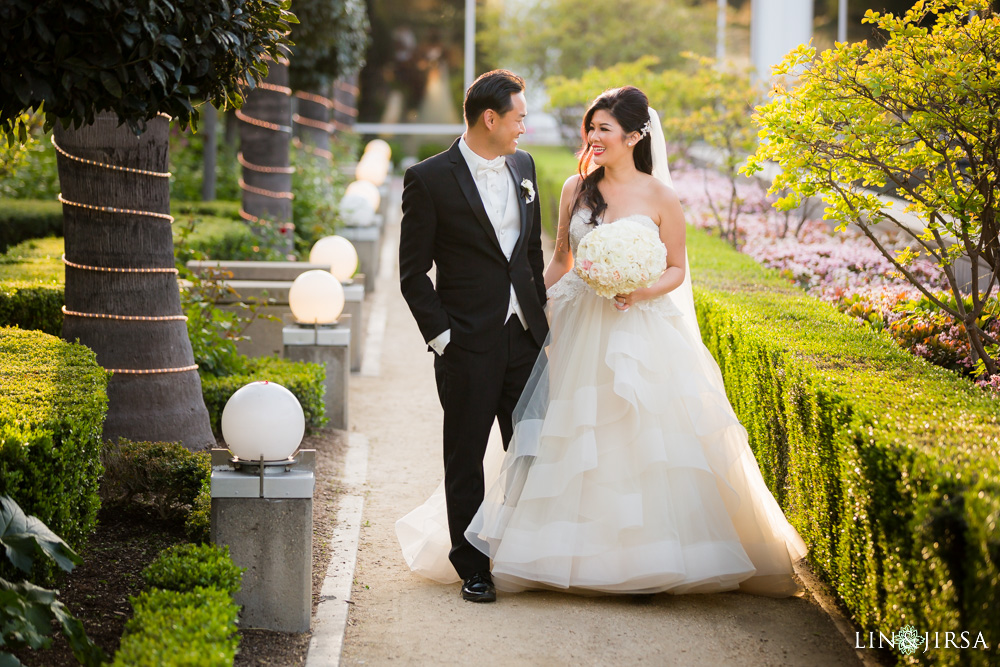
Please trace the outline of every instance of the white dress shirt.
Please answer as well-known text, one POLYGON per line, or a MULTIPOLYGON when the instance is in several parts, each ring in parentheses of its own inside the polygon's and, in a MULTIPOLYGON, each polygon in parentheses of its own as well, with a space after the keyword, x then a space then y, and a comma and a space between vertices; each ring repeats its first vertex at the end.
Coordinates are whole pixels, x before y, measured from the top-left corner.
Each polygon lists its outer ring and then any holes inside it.
MULTIPOLYGON (((468 145, 463 136, 459 141, 459 148, 463 155, 473 177, 488 216, 505 257, 509 260, 519 238, 521 222, 520 217, 520 209, 517 199, 518 194, 513 175, 507 167, 503 156, 492 160, 487 160, 474 152, 468 145)), ((527 330, 527 323, 511 284, 508 312, 505 317, 505 323, 512 315, 516 315, 522 326, 527 330)), ((428 343, 437 354, 442 354, 450 341, 451 330, 448 329, 428 343)))

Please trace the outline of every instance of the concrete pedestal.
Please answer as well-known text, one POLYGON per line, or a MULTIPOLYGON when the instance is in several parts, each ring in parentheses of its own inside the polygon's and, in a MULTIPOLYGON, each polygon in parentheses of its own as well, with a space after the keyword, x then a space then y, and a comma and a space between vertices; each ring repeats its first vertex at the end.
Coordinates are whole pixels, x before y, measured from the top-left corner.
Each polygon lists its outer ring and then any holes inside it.
POLYGON ((312 498, 315 480, 312 470, 295 470, 265 475, 264 497, 260 497, 260 480, 256 475, 222 469, 212 472, 211 537, 213 543, 228 546, 233 563, 245 569, 241 588, 234 601, 241 606, 241 628, 261 628, 275 631, 300 633, 310 630, 312 602, 312 498))
POLYGON ((321 328, 317 330, 307 327, 292 325, 284 327, 282 333, 284 345, 284 358, 296 361, 304 361, 323 364, 326 370, 325 384, 326 388, 325 401, 326 413, 331 427, 344 430, 348 429, 348 395, 350 371, 350 351, 351 331, 348 327, 321 328))
POLYGON ((381 230, 378 225, 363 227, 344 227, 339 230, 339 235, 351 241, 357 252, 359 259, 360 271, 365 274, 364 284, 366 291, 370 292, 374 291, 375 281, 378 273, 381 250, 380 246, 381 230))
POLYGON ((344 284, 345 304, 343 309, 342 318, 349 317, 350 339, 350 371, 355 372, 360 372, 363 351, 362 347, 363 335, 362 331, 363 315, 363 309, 365 290, 363 280, 344 284))

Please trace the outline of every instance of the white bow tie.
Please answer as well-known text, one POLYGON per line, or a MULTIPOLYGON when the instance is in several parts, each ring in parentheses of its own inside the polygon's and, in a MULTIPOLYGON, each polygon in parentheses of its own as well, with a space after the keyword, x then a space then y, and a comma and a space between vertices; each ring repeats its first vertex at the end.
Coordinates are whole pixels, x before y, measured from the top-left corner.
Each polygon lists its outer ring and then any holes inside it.
POLYGON ((492 160, 479 164, 477 168, 477 175, 493 173, 497 174, 501 174, 505 167, 505 156, 500 156, 492 160))

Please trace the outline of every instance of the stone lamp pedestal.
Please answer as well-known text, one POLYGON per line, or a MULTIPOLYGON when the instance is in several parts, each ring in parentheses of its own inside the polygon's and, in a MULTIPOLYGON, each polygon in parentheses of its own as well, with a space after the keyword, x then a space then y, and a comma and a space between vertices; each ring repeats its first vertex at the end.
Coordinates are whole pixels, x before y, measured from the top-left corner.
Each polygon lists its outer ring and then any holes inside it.
POLYGON ((348 426, 348 394, 351 363, 351 329, 347 326, 314 326, 293 324, 283 327, 284 358, 296 361, 305 361, 323 364, 326 370, 325 383, 326 387, 325 400, 326 413, 331 427, 346 430, 348 426))
POLYGON ((315 450, 300 450, 296 457, 280 462, 248 462, 235 460, 227 449, 213 449, 212 454, 213 471, 211 477, 211 539, 213 543, 228 546, 233 563, 245 569, 241 588, 234 601, 241 606, 240 627, 299 633, 309 631, 312 606, 312 507, 315 478, 314 472, 315 450))

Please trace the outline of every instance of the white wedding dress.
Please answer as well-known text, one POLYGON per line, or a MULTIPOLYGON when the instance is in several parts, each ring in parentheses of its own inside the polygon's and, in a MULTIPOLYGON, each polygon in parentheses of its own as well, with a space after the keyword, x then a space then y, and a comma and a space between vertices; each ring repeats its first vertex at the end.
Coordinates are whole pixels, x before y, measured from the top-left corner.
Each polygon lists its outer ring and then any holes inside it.
MULTIPOLYGON (((701 341, 691 302, 689 282, 671 293, 618 312, 611 301, 598 296, 571 270, 548 291, 551 335, 515 412, 515 433, 506 456, 495 442, 486 459, 487 497, 466 533, 470 542, 491 556, 494 581, 500 591, 546 588, 583 593, 701 593, 739 589, 764 595, 785 596, 800 590, 792 575, 792 563, 806 554, 805 546, 764 483, 743 429, 729 404, 718 366, 701 341)), ((396 523, 406 562, 418 573, 443 582, 459 580, 447 557, 450 544, 442 486, 427 502, 396 523)), ((590 228, 588 211, 573 215, 569 231, 573 251, 590 228)), ((648 216, 629 217, 657 228, 648 216)))

